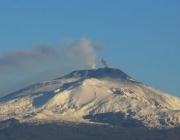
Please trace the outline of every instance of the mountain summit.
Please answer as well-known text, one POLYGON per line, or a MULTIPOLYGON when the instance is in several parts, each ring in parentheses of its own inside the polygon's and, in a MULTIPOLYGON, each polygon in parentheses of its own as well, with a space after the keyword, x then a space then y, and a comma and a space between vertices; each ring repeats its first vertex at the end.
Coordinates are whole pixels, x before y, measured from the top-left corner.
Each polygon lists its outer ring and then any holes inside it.
POLYGON ((82 77, 89 78, 94 78, 98 79, 103 78, 108 78, 123 79, 131 79, 131 77, 126 74, 122 71, 118 69, 112 68, 98 68, 100 69, 90 70, 83 70, 75 71, 69 74, 68 76, 71 77, 75 75, 78 75, 82 77))
POLYGON ((120 124, 123 125, 137 125, 156 128, 171 128, 180 126, 180 98, 164 93, 137 81, 132 78, 119 69, 111 68, 101 68, 99 69, 74 71, 67 75, 56 79, 35 84, 1 98, 0 99, 0 120, 5 120, 11 118, 17 119, 21 122, 33 122, 40 121, 44 122, 55 121, 69 121, 91 123, 106 123, 116 125, 120 124))

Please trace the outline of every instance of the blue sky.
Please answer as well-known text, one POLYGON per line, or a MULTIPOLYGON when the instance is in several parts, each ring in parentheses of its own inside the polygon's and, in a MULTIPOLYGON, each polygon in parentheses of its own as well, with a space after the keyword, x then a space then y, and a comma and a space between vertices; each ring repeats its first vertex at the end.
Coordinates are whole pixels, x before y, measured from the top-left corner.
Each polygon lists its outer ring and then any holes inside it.
POLYGON ((96 61, 97 67, 103 67, 100 63, 101 58, 105 58, 111 66, 119 68, 137 80, 176 96, 180 96, 180 92, 179 88, 180 84, 179 80, 180 74, 180 38, 180 15, 179 0, 127 0, 76 0, 33 0, 29 1, 19 0, 0 0, 0 78, 0 96, 21 88, 30 84, 44 80, 55 78, 73 70, 82 68, 86 69, 90 68, 87 58, 92 56, 92 61, 96 61), (85 57, 82 53, 87 50, 86 48, 80 49, 84 45, 91 48, 85 57), (80 53, 76 51, 81 49, 80 53), (74 57, 71 57, 73 52, 74 57))

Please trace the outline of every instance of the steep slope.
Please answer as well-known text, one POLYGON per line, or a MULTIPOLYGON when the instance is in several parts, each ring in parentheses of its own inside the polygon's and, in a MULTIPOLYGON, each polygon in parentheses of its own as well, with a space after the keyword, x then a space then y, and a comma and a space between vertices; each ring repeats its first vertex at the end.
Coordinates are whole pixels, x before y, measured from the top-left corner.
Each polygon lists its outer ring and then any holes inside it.
POLYGON ((75 71, 63 77, 33 85, 21 90, 8 95, 0 99, 0 120, 4 120, 10 118, 16 118, 22 122, 41 121, 62 121, 89 122, 91 121, 96 122, 102 122, 111 123, 118 122, 118 120, 135 120, 142 123, 144 126, 159 128, 168 128, 180 126, 180 99, 178 98, 162 92, 146 85, 136 81, 119 69, 109 68, 100 69, 92 70, 83 70, 75 71), (105 118, 109 115, 114 117, 109 118, 105 118), (104 119, 109 119, 109 121, 104 121, 104 119))

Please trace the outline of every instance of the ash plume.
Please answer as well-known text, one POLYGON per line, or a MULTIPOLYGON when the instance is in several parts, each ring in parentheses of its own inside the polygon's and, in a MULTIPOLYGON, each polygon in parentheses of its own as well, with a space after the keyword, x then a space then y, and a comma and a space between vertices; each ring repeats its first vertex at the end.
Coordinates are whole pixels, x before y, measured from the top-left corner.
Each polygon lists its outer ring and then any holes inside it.
POLYGON ((108 68, 109 67, 107 61, 103 59, 101 61, 105 68, 108 68))

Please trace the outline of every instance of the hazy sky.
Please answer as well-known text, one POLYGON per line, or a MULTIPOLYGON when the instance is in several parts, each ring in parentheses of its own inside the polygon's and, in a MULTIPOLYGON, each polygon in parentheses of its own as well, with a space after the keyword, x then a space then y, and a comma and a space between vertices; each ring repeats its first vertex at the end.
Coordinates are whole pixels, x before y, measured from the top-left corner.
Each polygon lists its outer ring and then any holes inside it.
POLYGON ((95 66, 95 62, 97 68, 102 66, 100 63, 101 58, 106 59, 112 67, 116 67, 120 69, 137 80, 145 83, 156 88, 173 95, 180 96, 180 31, 180 0, 100 0, 31 0, 27 1, 21 0, 0 0, 0 97, 13 91, 43 80, 48 80, 59 77, 73 70, 80 69, 89 69, 95 66))

